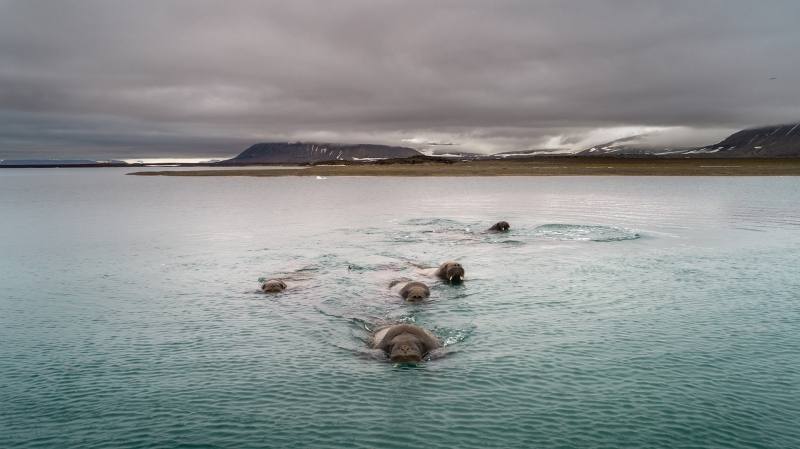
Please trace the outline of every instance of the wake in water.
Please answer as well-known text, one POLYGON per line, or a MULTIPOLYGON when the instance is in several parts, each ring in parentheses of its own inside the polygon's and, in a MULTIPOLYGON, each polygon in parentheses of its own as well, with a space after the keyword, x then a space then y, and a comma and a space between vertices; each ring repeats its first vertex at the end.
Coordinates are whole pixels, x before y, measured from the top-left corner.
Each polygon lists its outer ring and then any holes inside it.
POLYGON ((633 231, 619 227, 592 225, 554 224, 546 224, 535 228, 532 235, 536 237, 552 240, 577 241, 610 242, 629 240, 634 240, 640 238, 639 234, 633 231))
MULTIPOLYGON (((383 348, 383 360, 392 354, 392 344, 375 344, 375 333, 394 325, 410 325, 437 336, 443 349, 464 341, 471 333, 471 327, 418 327, 417 317, 430 311, 430 307, 443 297, 452 300, 466 300, 471 295, 464 285, 458 286, 464 275, 464 268, 456 260, 428 269, 420 261, 440 259, 441 245, 453 245, 473 247, 472 253, 488 252, 487 257, 502 257, 495 245, 499 244, 511 251, 515 246, 539 244, 543 241, 614 242, 638 239, 641 235, 631 230, 614 226, 566 224, 512 227, 505 220, 487 228, 485 224, 438 218, 415 218, 397 223, 389 228, 375 227, 341 230, 350 244, 344 254, 324 254, 302 267, 285 274, 281 279, 307 283, 335 286, 335 294, 323 293, 315 308, 319 313, 327 317, 345 320, 355 325, 354 346, 340 342, 333 345, 374 359, 376 349, 383 348), (372 248, 388 246, 393 250, 371 255, 372 248), (439 279, 429 287, 426 282, 439 279)), ((419 349, 420 360, 430 360, 427 350, 419 349)), ((412 356, 397 356, 395 361, 414 361, 412 356)), ((320 297, 309 291, 309 300, 320 297)), ((482 278, 476 275, 468 283, 482 278)), ((491 282, 491 278, 484 278, 481 282, 491 282)))
POLYGON ((524 226, 512 228, 507 222, 502 221, 483 231, 480 223, 459 221, 448 219, 412 219, 399 223, 401 228, 408 228, 398 233, 394 230, 389 239, 395 243, 402 243, 432 241, 460 244, 484 244, 488 243, 517 245, 529 243, 544 239, 549 240, 572 241, 610 242, 639 239, 641 234, 632 230, 615 226, 580 224, 567 224, 557 223, 540 225, 533 227, 524 226))
POLYGON ((397 320, 388 320, 377 318, 369 320, 357 318, 350 318, 349 324, 354 333, 354 337, 359 343, 357 348, 339 347, 351 352, 359 358, 371 359, 396 362, 396 366, 408 365, 407 362, 393 360, 388 352, 383 348, 376 348, 376 340, 382 340, 385 336, 385 332, 395 326, 401 326, 415 328, 422 332, 428 333, 436 340, 436 344, 431 346, 417 361, 429 361, 441 358, 458 352, 453 346, 466 340, 474 331, 474 326, 462 329, 457 329, 445 327, 435 327, 428 331, 417 324, 416 315, 412 314, 397 320))
POLYGON ((318 267, 311 265, 307 265, 293 270, 285 270, 277 272, 269 276, 263 276, 258 278, 258 282, 260 286, 257 293, 264 293, 273 294, 280 293, 289 288, 296 288, 304 286, 313 279, 315 274, 319 271, 318 267))

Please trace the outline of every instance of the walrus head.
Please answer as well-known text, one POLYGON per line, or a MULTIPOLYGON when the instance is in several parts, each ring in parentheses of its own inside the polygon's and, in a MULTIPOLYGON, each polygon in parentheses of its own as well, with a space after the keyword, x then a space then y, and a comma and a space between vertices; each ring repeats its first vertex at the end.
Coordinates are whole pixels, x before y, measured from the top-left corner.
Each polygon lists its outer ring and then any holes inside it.
POLYGON ((460 263, 454 262, 445 262, 440 266, 439 273, 440 277, 452 284, 457 284, 462 283, 465 272, 463 268, 460 263))
POLYGON ((430 296, 430 291, 428 287, 424 284, 420 282, 409 282, 401 289, 400 294, 406 301, 414 303, 422 301, 430 296))
POLYGON ((283 291, 287 287, 285 283, 281 280, 271 279, 273 280, 268 280, 264 282, 261 286, 261 290, 266 293, 277 293, 283 291))
POLYGON ((489 231, 501 232, 505 232, 509 230, 510 228, 510 224, 505 221, 501 221, 496 223, 491 227, 490 226, 489 231))
POLYGON ((441 341, 428 331, 416 325, 404 324, 395 324, 377 331, 373 338, 373 347, 384 351, 391 361, 397 363, 419 363, 432 350, 442 347, 441 341))
POLYGON ((422 361, 422 357, 426 353, 426 349, 423 343, 415 335, 408 333, 403 333, 393 338, 386 349, 392 362, 399 363, 418 363, 422 361))

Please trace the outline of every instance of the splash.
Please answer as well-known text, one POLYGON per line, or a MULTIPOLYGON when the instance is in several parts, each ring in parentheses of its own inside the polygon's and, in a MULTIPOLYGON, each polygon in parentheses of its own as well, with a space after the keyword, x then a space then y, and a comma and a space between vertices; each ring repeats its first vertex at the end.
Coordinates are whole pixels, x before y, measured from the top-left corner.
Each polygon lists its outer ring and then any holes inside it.
POLYGON ((640 234, 624 228, 610 226, 592 225, 554 224, 545 224, 534 229, 534 236, 552 240, 579 241, 610 242, 629 240, 634 240, 640 238, 640 234))

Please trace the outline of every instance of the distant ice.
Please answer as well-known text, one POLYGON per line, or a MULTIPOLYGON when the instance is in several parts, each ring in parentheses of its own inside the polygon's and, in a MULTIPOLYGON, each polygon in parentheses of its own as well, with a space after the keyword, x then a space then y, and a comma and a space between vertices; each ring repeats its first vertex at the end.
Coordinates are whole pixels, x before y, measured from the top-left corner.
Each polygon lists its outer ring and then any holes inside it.
POLYGON ((120 159, 123 161, 130 164, 169 164, 176 163, 174 164, 189 163, 213 163, 231 158, 230 157, 194 158, 148 158, 126 159, 120 159))

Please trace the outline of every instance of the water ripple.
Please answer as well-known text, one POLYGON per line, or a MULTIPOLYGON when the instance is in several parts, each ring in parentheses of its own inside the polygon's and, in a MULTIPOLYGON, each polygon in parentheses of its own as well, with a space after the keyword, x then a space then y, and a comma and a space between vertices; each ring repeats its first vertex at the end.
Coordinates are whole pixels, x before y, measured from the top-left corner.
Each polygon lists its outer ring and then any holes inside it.
POLYGON ((639 234, 633 231, 622 228, 610 226, 588 225, 562 224, 545 224, 537 227, 534 231, 534 235, 542 238, 555 240, 576 241, 612 242, 616 241, 631 240, 640 238, 639 234))
POLYGON ((319 182, 301 179, 239 180, 111 178, 102 173, 74 178, 53 175, 3 184, 0 208, 15 211, 2 217, 0 256, 0 448, 349 447, 435 447, 799 448, 800 345, 796 336, 800 324, 796 179, 651 179, 647 183, 613 179, 341 179, 319 182), (389 322, 410 322, 429 328, 447 344, 444 356, 413 367, 392 364, 368 351, 369 330, 389 322), (466 282, 457 288, 420 274, 414 264, 430 266, 455 258, 466 267, 466 282), (387 285, 399 277, 425 281, 432 287, 430 301, 408 306, 387 285), (286 276, 291 286, 282 295, 255 294, 258 277, 286 276), (501 218, 512 222, 509 234, 487 234, 483 229, 501 218), (280 205, 279 211, 252 206, 265 203, 280 205))

